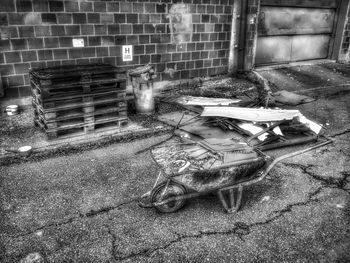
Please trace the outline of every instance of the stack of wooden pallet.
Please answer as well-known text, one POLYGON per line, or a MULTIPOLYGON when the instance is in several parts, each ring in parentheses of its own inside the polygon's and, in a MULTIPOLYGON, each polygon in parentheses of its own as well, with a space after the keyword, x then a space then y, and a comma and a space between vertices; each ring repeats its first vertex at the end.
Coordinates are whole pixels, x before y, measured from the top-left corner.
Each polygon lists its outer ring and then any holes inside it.
POLYGON ((31 70, 30 75, 34 111, 35 115, 34 120, 35 124, 43 129, 46 133, 48 139, 67 137, 82 134, 123 126, 127 124, 126 81, 126 72, 106 64, 92 64, 88 65, 55 67, 31 70))

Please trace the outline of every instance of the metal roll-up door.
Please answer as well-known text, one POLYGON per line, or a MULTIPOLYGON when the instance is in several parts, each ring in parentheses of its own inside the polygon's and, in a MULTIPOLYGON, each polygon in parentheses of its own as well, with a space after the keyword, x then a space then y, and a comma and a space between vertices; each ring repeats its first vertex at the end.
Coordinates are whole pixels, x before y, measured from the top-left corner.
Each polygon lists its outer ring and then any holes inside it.
POLYGON ((258 35, 255 60, 256 65, 276 64, 307 60, 328 58, 329 50, 333 34, 337 8, 339 1, 334 0, 332 1, 327 0, 319 1, 306 1, 262 0, 260 10, 258 24, 258 35))

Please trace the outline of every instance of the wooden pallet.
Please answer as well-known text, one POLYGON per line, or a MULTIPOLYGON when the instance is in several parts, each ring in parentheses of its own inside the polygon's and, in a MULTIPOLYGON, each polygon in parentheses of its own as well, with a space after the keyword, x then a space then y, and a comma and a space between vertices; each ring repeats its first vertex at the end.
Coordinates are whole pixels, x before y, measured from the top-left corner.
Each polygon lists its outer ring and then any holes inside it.
POLYGON ((84 94, 97 94, 101 92, 112 91, 126 91, 126 79, 107 79, 109 80, 98 81, 94 81, 82 83, 83 82, 60 84, 62 85, 53 85, 49 87, 44 87, 34 82, 36 81, 31 80, 31 86, 32 92, 40 96, 42 100, 50 100, 61 98, 69 98, 72 96, 84 94))
POLYGON ((86 113, 79 113, 73 112, 69 117, 63 116, 64 117, 49 120, 45 119, 45 117, 38 112, 34 112, 35 114, 35 118, 39 119, 46 125, 47 129, 51 129, 64 130, 70 128, 74 128, 75 126, 79 126, 87 124, 92 124, 101 122, 107 122, 111 119, 122 118, 126 119, 126 111, 118 110, 110 110, 108 111, 104 110, 97 112, 85 114, 86 113))
POLYGON ((85 134, 96 131, 100 126, 119 127, 127 124, 126 81, 126 71, 118 69, 110 65, 104 64, 92 64, 88 65, 55 67, 31 70, 30 77, 32 96, 32 103, 35 115, 34 119, 35 125, 39 126, 46 132, 48 139, 60 138, 62 134, 67 137, 74 136, 77 132, 85 134))
POLYGON ((110 65, 106 64, 89 64, 87 65, 71 65, 54 67, 48 68, 34 69, 29 71, 31 78, 32 78, 39 82, 39 84, 45 86, 47 85, 62 84, 69 82, 75 82, 95 80, 106 79, 111 78, 122 79, 126 79, 126 71, 123 69, 118 69, 110 65))
POLYGON ((47 139, 52 140, 50 139, 64 138, 71 137, 84 134, 88 134, 94 132, 98 132, 105 129, 118 128, 126 126, 128 123, 127 117, 123 116, 119 116, 119 113, 116 114, 111 114, 99 116, 94 116, 75 118, 66 121, 58 122, 46 122, 40 115, 36 115, 34 119, 35 125, 39 127, 46 133, 47 139))
POLYGON ((111 100, 107 103, 99 104, 92 104, 81 106, 82 107, 52 109, 48 110, 43 109, 40 105, 33 103, 34 113, 43 117, 46 122, 53 121, 58 121, 70 119, 78 117, 82 117, 86 116, 95 115, 109 114, 110 113, 119 112, 120 115, 127 116, 127 105, 125 101, 115 100, 111 100))
POLYGON ((127 80, 126 71, 118 69, 110 65, 104 64, 90 64, 92 65, 70 66, 64 66, 29 70, 30 80, 33 92, 40 94, 42 99, 67 98, 73 95, 86 94, 95 94, 103 91, 122 90, 126 90, 126 82, 127 80))
POLYGON ((36 105, 40 105, 40 107, 48 111, 53 111, 62 109, 72 109, 74 108, 95 105, 104 104, 115 101, 126 101, 126 92, 124 91, 115 90, 113 91, 102 92, 95 94, 87 94, 73 95, 68 98, 46 99, 42 99, 41 95, 35 92, 32 92, 33 101, 36 105))

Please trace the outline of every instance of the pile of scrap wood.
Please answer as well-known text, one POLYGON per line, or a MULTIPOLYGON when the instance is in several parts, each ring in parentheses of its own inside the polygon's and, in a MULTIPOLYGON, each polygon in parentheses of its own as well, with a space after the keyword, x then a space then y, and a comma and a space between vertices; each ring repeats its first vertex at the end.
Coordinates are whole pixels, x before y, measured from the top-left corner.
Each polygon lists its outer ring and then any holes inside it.
POLYGON ((178 112, 161 115, 158 119, 176 127, 176 133, 183 137, 191 138, 192 140, 199 141, 205 139, 233 139, 248 143, 251 146, 262 150, 266 150, 316 141, 322 128, 321 125, 308 119, 297 110, 268 109, 262 108, 246 108, 233 106, 235 104, 228 104, 232 106, 209 106, 196 107, 194 112, 189 111, 182 113, 178 112))
POLYGON ((233 130, 245 136, 247 142, 261 150, 265 150, 315 141, 322 128, 322 126, 308 119, 301 114, 299 110, 262 109, 235 107, 205 107, 200 116, 206 118, 207 122, 212 125, 217 126, 225 130, 233 130))

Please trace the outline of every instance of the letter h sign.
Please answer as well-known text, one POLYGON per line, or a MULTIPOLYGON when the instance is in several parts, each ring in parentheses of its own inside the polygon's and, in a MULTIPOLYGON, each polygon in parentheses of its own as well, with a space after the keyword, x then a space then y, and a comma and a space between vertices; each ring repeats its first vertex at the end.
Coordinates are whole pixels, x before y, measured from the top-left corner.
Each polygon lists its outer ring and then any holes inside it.
POLYGON ((133 50, 132 45, 123 45, 122 47, 122 51, 123 61, 132 61, 133 59, 133 50))

